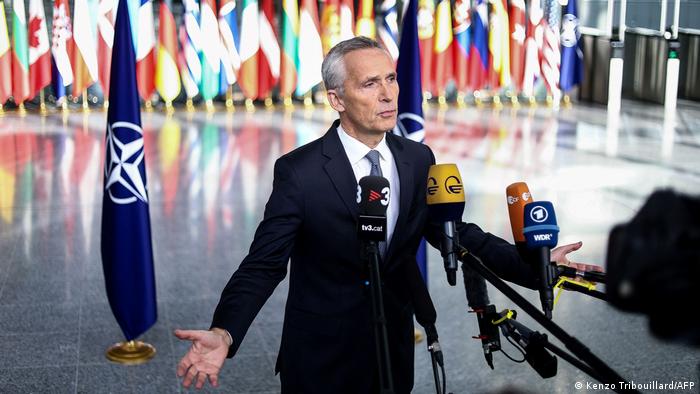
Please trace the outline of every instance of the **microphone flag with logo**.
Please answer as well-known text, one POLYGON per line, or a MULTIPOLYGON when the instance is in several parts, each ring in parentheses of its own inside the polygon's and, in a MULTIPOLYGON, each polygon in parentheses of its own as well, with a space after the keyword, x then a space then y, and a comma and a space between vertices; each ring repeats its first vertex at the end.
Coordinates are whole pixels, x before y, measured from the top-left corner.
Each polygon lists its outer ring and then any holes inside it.
POLYGON ((439 164, 430 166, 428 174, 426 200, 432 221, 441 223, 444 234, 442 238, 440 248, 446 272, 448 283, 452 286, 456 285, 456 272, 458 268, 457 255, 454 246, 454 238, 459 236, 456 229, 456 222, 460 221, 465 207, 465 198, 462 181, 456 164, 439 164))
POLYGON ((548 319, 551 319, 554 302, 553 297, 553 288, 556 275, 556 269, 551 263, 551 259, 550 250, 557 245, 559 229, 552 203, 547 201, 539 201, 527 203, 524 208, 524 225, 523 232, 527 247, 534 252, 531 264, 535 264, 534 268, 538 275, 539 279, 539 292, 543 311, 548 319))
POLYGON ((133 340, 150 328, 157 321, 156 294, 146 177, 144 141, 140 115, 139 99, 136 76, 136 62, 126 1, 119 1, 115 26, 107 123, 101 242, 101 250, 107 295, 111 309, 127 340, 133 340))
POLYGON ((523 232, 528 248, 532 249, 542 247, 552 248, 556 246, 558 242, 559 227, 558 227, 554 209, 552 203, 547 201, 539 201, 537 202, 531 202, 525 205, 524 210, 524 225, 523 232))
MULTIPOLYGON (((399 56, 397 62, 397 81, 401 92, 398 97, 397 124, 393 131, 396 134, 418 142, 423 142, 425 137, 424 120, 422 105, 421 64, 417 21, 418 9, 418 1, 410 1, 403 16, 399 47, 399 56)), ((416 255, 416 260, 424 280, 427 285, 427 257, 426 242, 422 239, 416 255)))
POLYGON ((385 242, 387 233, 387 218, 386 213, 390 198, 390 186, 388 180, 380 176, 365 176, 358 181, 357 202, 359 206, 358 233, 358 239, 365 241, 372 241, 385 242))

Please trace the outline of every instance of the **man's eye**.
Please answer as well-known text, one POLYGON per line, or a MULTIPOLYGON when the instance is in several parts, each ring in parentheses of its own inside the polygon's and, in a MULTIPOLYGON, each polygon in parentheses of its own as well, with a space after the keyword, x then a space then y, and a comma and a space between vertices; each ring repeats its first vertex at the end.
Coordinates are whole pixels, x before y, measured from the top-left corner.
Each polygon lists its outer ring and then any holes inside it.
POLYGON ((370 87, 374 86, 375 82, 367 82, 365 85, 365 87, 370 87))

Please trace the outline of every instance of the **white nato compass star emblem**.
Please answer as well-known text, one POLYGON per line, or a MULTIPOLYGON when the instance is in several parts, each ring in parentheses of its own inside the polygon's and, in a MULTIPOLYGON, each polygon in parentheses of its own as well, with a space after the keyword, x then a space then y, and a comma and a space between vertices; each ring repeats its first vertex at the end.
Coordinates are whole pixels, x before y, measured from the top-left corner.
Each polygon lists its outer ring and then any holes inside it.
POLYGON ((402 136, 421 143, 425 138, 424 119, 420 116, 416 114, 408 112, 398 114, 397 123, 395 127, 399 134, 402 136))
POLYGON ((130 204, 140 200, 148 204, 146 187, 139 168, 144 158, 143 132, 140 126, 129 122, 119 121, 107 126, 107 145, 105 173, 106 184, 105 189, 112 201, 117 204, 130 204), (130 133, 138 133, 137 137, 127 142, 122 139, 130 133), (114 132, 121 129, 125 131, 119 133, 114 132), (121 141, 117 134, 121 134, 121 141))

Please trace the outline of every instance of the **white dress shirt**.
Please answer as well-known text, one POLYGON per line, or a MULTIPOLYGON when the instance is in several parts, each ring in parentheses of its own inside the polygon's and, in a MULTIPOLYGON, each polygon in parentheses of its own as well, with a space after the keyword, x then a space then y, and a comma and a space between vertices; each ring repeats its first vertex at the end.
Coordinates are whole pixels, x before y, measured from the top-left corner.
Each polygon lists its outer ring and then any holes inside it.
MULTIPOLYGON (((390 193, 389 204, 387 208, 387 249, 394 231, 399 211, 400 191, 400 185, 398 171, 392 154, 386 142, 386 135, 374 149, 380 153, 380 165, 383 176, 389 181, 390 187, 390 193)), ((372 149, 363 143, 347 134, 340 124, 337 129, 337 131, 342 145, 352 167, 357 184, 361 178, 370 174, 371 168, 370 160, 365 156, 372 149)))

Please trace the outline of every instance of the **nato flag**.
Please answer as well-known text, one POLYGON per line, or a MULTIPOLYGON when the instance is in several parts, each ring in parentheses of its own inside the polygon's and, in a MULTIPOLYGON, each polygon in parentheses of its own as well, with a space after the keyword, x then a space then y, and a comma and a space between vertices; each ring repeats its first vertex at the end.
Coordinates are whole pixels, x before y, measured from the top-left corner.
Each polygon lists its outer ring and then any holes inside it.
POLYGON ((400 42, 399 57, 397 61, 397 80, 400 90, 400 94, 398 98, 398 120, 394 133, 419 142, 423 142, 425 135, 422 105, 421 68, 418 38, 417 17, 417 1, 410 1, 403 19, 400 42))
POLYGON ((579 27, 579 22, 577 14, 576 0, 568 0, 562 19, 561 46, 560 87, 564 92, 568 91, 576 85, 580 84, 583 78, 583 54, 581 46, 579 27))
POLYGON ((107 294, 112 311, 127 340, 135 339, 151 327, 157 319, 155 282, 144 155, 144 146, 135 68, 135 56, 126 1, 119 1, 115 25, 107 122, 101 249, 107 294))
MULTIPOLYGON (((403 18, 399 48, 399 57, 397 61, 397 80, 400 90, 398 101, 398 109, 397 124, 394 133, 418 142, 423 142, 425 137, 422 103, 421 69, 417 22, 417 1, 410 1, 403 18)), ((427 284, 427 257, 426 242, 422 239, 416 257, 418 265, 424 280, 427 284)))

